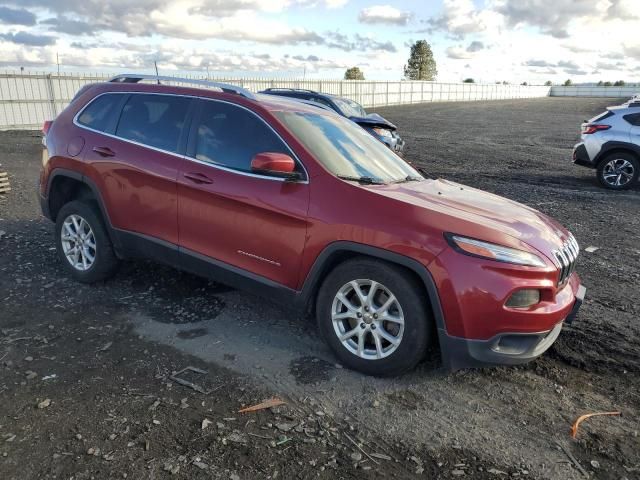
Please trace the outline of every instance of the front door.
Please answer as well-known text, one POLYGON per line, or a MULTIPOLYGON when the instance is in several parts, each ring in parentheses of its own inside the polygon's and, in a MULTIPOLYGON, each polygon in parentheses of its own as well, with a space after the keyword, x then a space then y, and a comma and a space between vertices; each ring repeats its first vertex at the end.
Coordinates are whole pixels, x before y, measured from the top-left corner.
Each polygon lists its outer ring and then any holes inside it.
POLYGON ((178 175, 178 206, 179 244, 187 253, 194 252, 255 274, 291 288, 297 287, 298 272, 305 243, 309 194, 307 178, 302 166, 298 161, 298 167, 305 180, 289 182, 277 177, 251 172, 250 161, 256 154, 264 152, 279 152, 294 156, 289 148, 267 123, 254 113, 244 108, 227 102, 212 100, 201 100, 201 105, 190 134, 187 156, 178 175))

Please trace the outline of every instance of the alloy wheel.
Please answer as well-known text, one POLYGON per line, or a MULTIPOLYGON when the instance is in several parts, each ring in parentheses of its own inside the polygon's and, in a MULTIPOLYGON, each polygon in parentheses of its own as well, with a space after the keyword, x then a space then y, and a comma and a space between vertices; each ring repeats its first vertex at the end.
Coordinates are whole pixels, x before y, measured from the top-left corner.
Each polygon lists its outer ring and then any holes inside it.
POLYGON ((605 182, 610 185, 616 187, 620 187, 625 185, 631 181, 635 173, 633 164, 627 160, 619 158, 620 159, 614 159, 606 163, 602 171, 602 175, 605 182))
POLYGON ((63 253, 74 269, 81 271, 85 271, 91 268, 95 261, 96 255, 96 242, 94 233, 91 227, 87 221, 79 215, 73 213, 65 219, 62 226, 61 235, 61 241, 63 253))
POLYGON ((334 297, 331 314, 334 332, 344 347, 354 355, 367 360, 373 360, 385 358, 395 352, 401 344, 404 328, 404 316, 401 305, 394 294, 382 284, 370 279, 358 279, 349 282, 342 286, 334 297))

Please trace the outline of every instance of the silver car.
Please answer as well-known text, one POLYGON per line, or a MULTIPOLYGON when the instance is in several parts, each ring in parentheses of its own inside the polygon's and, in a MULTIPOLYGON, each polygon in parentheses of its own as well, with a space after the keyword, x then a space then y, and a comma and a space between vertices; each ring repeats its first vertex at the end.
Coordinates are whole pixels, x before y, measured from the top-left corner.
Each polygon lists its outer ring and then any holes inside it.
POLYGON ((617 190, 627 189, 637 181, 640 171, 640 102, 632 99, 629 103, 613 107, 608 107, 607 111, 589 120, 582 124, 581 141, 573 147, 573 162, 582 166, 596 169, 597 178, 604 187, 617 190))

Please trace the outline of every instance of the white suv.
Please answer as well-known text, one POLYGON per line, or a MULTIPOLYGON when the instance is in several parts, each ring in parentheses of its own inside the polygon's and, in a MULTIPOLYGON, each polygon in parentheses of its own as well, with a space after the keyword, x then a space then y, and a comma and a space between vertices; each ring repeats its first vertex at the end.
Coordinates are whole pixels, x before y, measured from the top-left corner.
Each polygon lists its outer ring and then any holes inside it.
POLYGON ((637 181, 640 170, 640 102, 632 99, 629 103, 614 107, 610 107, 603 113, 582 124, 581 141, 573 147, 573 160, 576 164, 596 169, 597 178, 604 187, 617 190, 627 189, 637 181))

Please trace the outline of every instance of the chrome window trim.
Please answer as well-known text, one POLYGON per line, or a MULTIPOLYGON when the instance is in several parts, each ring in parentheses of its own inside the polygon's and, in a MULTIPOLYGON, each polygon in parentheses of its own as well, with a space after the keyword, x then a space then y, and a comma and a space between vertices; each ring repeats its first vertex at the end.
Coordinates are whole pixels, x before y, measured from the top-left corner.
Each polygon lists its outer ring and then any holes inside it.
POLYGON ((95 100, 104 95, 128 95, 133 94, 170 96, 212 101, 229 104, 243 109, 255 116, 262 122, 276 135, 289 151, 294 159, 303 169, 305 176, 304 180, 297 181, 291 183, 304 184, 309 184, 309 175, 307 170, 303 163, 293 151, 289 145, 274 128, 270 125, 260 116, 251 110, 241 105, 224 100, 214 99, 192 95, 188 95, 164 93, 152 92, 128 91, 111 91, 101 93, 97 95, 76 113, 73 119, 73 124, 80 128, 115 139, 176 157, 182 159, 232 173, 244 176, 263 179, 282 182, 290 181, 285 178, 278 177, 247 172, 204 161, 187 155, 183 155, 115 135, 94 129, 79 123, 78 118, 95 100))

